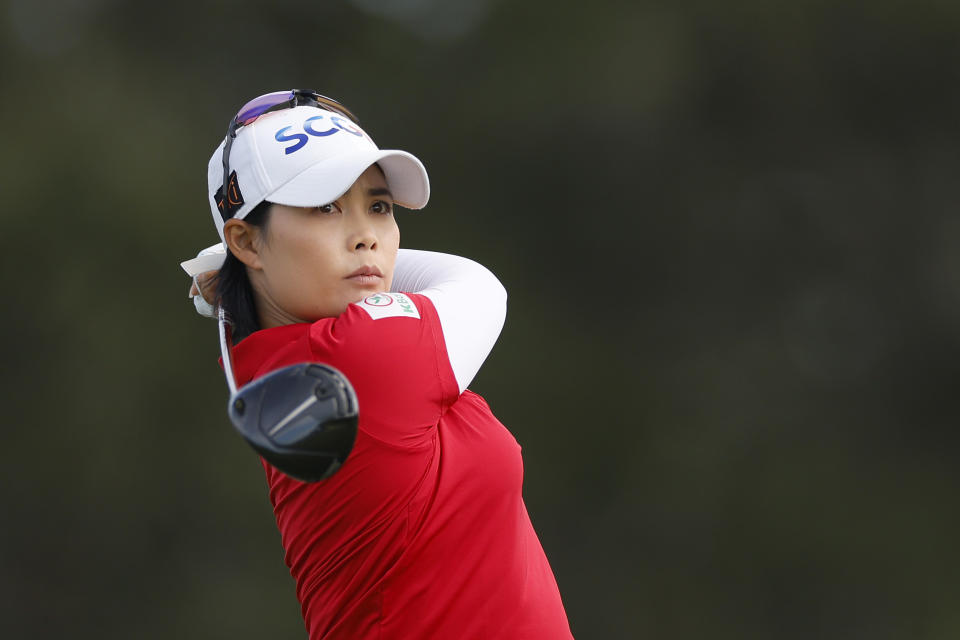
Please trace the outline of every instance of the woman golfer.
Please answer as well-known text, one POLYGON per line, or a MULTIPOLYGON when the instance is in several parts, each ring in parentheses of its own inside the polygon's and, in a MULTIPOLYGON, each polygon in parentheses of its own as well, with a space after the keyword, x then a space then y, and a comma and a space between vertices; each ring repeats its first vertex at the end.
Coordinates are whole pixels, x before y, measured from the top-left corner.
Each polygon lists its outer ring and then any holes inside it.
POLYGON ((505 314, 506 291, 487 269, 467 259, 438 253, 402 250, 393 207, 423 208, 429 199, 429 181, 421 162, 404 151, 380 150, 341 104, 312 92, 296 90, 263 95, 243 107, 208 164, 208 200, 225 252, 208 251, 183 265, 192 277, 217 270, 203 294, 226 313, 240 342, 231 353, 239 386, 284 366, 304 362, 326 363, 342 372, 354 386, 359 404, 359 427, 352 452, 336 474, 318 483, 301 483, 263 462, 282 542, 310 639, 559 639, 571 637, 557 585, 521 498, 522 464, 519 445, 480 396, 466 389, 498 337, 505 314))

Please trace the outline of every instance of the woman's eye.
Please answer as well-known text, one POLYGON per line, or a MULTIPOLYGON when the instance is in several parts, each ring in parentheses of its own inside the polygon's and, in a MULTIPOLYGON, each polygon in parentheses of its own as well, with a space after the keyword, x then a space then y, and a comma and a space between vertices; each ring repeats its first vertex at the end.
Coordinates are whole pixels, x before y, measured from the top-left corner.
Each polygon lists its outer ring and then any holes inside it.
POLYGON ((392 205, 385 201, 377 201, 372 205, 371 210, 375 213, 387 214, 392 212, 392 205))
POLYGON ((328 204, 317 207, 317 211, 321 213, 332 213, 335 209, 335 205, 332 203, 328 204))

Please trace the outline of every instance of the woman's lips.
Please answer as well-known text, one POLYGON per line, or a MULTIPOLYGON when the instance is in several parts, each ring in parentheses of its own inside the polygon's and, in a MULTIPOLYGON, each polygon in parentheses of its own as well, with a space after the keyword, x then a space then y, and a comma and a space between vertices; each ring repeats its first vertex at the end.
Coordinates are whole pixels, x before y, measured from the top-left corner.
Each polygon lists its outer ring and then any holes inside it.
POLYGON ((351 273, 345 278, 352 282, 364 286, 381 284, 383 280, 382 272, 375 266, 366 265, 351 273))

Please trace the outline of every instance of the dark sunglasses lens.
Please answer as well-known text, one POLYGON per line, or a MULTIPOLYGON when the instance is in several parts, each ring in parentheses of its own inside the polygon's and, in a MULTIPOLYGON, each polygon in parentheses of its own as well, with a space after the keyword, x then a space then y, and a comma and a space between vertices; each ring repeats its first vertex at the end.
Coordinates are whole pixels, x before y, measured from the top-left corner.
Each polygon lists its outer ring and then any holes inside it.
POLYGON ((254 99, 244 105, 237 114, 236 119, 237 124, 242 125, 247 125, 261 115, 272 108, 289 101, 293 98, 294 91, 282 91, 266 94, 254 99))

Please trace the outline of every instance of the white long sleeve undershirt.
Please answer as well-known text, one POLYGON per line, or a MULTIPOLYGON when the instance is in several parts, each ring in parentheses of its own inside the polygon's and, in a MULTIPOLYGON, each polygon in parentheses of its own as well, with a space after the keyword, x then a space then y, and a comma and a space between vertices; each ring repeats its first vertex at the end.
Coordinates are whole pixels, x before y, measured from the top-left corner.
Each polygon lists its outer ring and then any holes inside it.
POLYGON ((506 309, 506 291, 497 278, 485 267, 469 259, 449 254, 400 248, 395 267, 391 291, 423 294, 431 300, 438 313, 451 366, 461 392, 466 389, 491 351, 504 324, 506 309))

